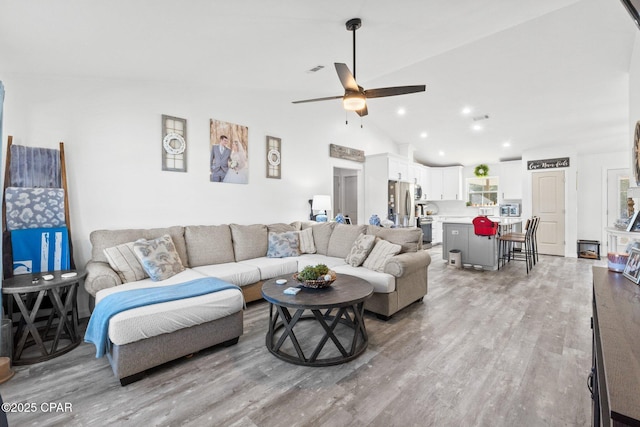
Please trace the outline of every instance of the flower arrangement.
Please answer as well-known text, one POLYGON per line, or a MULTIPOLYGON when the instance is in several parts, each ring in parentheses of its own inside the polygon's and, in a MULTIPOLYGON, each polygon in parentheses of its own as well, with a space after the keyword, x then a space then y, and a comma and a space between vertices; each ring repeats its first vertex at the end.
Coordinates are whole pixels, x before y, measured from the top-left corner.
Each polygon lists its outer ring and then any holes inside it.
POLYGON ((489 175, 489 167, 485 164, 480 164, 474 169, 474 173, 476 177, 485 177, 489 175))
POLYGON ((238 162, 239 161, 230 159, 228 163, 228 167, 235 170, 237 173, 238 163, 238 162))

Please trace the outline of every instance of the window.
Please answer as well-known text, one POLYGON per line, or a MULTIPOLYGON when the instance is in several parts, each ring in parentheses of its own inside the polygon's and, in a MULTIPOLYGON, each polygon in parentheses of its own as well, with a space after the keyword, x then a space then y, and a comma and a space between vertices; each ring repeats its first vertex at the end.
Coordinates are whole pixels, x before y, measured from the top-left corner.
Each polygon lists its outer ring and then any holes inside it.
POLYGON ((471 178, 467 179, 467 205, 472 206, 493 206, 498 204, 498 177, 484 177, 482 178, 471 178))
POLYGON ((618 209, 619 218, 629 218, 628 209, 627 191, 629 187, 629 178, 620 176, 618 179, 618 203, 619 211, 618 209))

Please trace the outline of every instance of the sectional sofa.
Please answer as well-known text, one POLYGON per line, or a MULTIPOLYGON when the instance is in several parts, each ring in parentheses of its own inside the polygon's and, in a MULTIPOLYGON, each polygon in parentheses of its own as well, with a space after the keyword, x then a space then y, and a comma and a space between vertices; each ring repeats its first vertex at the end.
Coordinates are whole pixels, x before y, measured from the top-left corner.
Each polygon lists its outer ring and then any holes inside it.
POLYGON ((365 309, 385 319, 414 302, 421 300, 427 293, 427 271, 431 260, 429 254, 422 250, 422 231, 418 228, 394 229, 365 225, 351 225, 332 223, 298 222, 290 224, 277 224, 181 226, 151 229, 100 230, 91 232, 92 258, 87 264, 84 286, 96 303, 107 295, 124 290, 179 283, 201 277, 216 277, 240 287, 239 296, 224 290, 224 301, 208 300, 208 306, 185 307, 175 304, 167 309, 160 304, 152 314, 146 306, 140 315, 134 311, 117 314, 110 322, 109 334, 113 343, 108 353, 114 372, 123 384, 149 368, 219 343, 233 344, 242 333, 242 304, 260 299, 262 283, 268 279, 301 271, 306 266, 324 263, 338 274, 349 274, 363 278, 373 284, 374 294, 365 303, 365 309), (175 271, 169 278, 155 283, 124 253, 137 241, 150 241, 169 235, 175 249, 175 271), (374 242, 364 258, 358 252, 363 241, 374 242), (180 313, 191 313, 196 319, 184 320, 180 313), (158 314, 165 319, 166 325, 158 322, 158 314), (383 243, 387 251, 376 251, 383 243), (112 337, 112 327, 115 334, 120 332, 121 337, 112 337), (360 256, 359 262, 352 261, 360 256))

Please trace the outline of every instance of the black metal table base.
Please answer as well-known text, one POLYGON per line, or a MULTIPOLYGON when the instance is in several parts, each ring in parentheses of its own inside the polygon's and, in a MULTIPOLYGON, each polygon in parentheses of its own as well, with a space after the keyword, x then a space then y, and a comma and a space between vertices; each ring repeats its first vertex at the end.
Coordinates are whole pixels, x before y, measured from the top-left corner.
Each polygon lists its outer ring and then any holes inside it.
POLYGON ((269 328, 266 338, 266 346, 270 352, 279 358, 291 363, 308 366, 328 366, 340 364, 353 360, 366 350, 368 343, 368 338, 363 317, 364 313, 364 301, 352 305, 336 308, 328 308, 323 312, 318 309, 296 309, 293 316, 287 307, 270 303, 270 317, 269 328), (311 354, 305 354, 299 340, 310 341, 318 336, 307 336, 300 333, 296 334, 294 329, 298 323, 304 320, 310 320, 315 321, 323 328, 324 334, 319 340, 311 354), (336 327, 340 324, 344 325, 354 331, 349 344, 344 345, 336 334, 336 327), (330 340, 334 345, 341 355, 333 357, 319 358, 320 354, 330 340), (282 348, 288 337, 295 350, 295 354, 288 353, 282 348), (305 311, 312 313, 305 315, 305 311), (278 331, 283 331, 279 336, 278 331))

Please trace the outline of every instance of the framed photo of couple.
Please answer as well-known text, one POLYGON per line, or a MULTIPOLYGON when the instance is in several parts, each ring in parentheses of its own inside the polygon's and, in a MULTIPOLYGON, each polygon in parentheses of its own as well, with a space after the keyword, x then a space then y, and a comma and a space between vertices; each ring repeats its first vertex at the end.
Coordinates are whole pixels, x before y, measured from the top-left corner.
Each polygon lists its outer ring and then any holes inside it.
POLYGON ((623 275, 636 284, 640 283, 640 248, 632 248, 628 258, 627 263, 623 272, 623 275))
POLYGON ((236 124, 210 119, 210 182, 248 184, 248 172, 249 168, 248 159, 248 127, 236 124))

